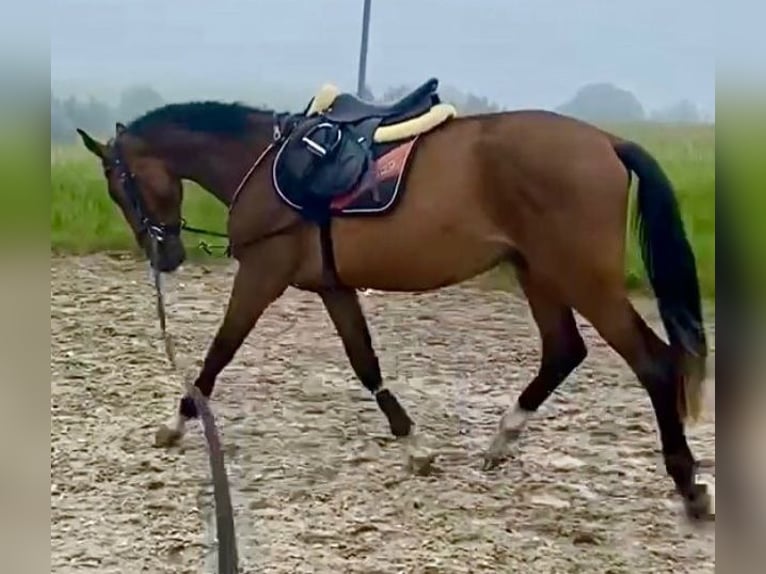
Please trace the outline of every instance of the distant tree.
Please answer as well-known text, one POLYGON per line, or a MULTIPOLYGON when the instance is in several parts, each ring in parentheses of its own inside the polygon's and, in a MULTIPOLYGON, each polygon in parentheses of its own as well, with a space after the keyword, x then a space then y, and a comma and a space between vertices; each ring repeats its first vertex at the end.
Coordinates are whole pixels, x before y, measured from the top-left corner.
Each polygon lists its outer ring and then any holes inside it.
POLYGON ((361 98, 362 99, 366 101, 373 102, 376 100, 375 96, 369 85, 365 85, 362 90, 362 93, 360 94, 361 98))
POLYGON ((51 95, 51 115, 50 119, 51 141, 57 143, 70 143, 74 141, 76 137, 75 127, 67 115, 60 100, 51 95))
POLYGON ((644 120, 646 115, 643 107, 634 94, 629 91, 617 87, 608 83, 592 83, 584 86, 578 90, 574 97, 559 107, 557 111, 563 114, 591 122, 624 122, 644 120))
MULTIPOLYGON (((480 96, 470 93, 466 93, 449 86, 445 86, 439 89, 439 93, 443 101, 453 104, 458 110, 459 114, 474 114, 495 112, 501 109, 498 105, 490 101, 485 96, 480 96)), ((381 101, 390 103, 403 97, 413 89, 411 86, 403 85, 398 85, 386 89, 383 94, 381 101)))
POLYGON ((85 129, 85 130, 97 135, 111 135, 114 130, 114 112, 108 105, 90 96, 89 100, 82 102, 72 96, 61 102, 61 110, 73 127, 85 129))
POLYGON ((474 114, 491 113, 499 111, 501 109, 495 103, 491 102, 484 96, 480 97, 468 92, 460 108, 461 113, 468 114, 474 114))
POLYGON ((164 101, 161 95, 155 90, 149 86, 141 85, 129 87, 122 91, 117 109, 118 118, 123 122, 127 122, 132 120, 148 111, 163 105, 164 101))
POLYGON ((381 102, 386 102, 390 103, 402 98, 412 90, 406 85, 400 85, 398 86, 390 87, 385 90, 381 98, 381 102))
POLYGON ((651 117, 654 121, 673 123, 700 123, 703 119, 699 109, 694 103, 687 99, 683 99, 663 109, 658 110, 654 112, 651 117))

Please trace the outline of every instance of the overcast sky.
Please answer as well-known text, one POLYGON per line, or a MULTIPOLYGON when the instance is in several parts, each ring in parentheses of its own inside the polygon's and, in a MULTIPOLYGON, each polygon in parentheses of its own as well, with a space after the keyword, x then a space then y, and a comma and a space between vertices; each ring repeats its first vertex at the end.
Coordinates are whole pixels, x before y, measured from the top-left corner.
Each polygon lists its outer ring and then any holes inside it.
MULTIPOLYGON (((556 107, 587 82, 609 81, 634 92, 647 109, 654 109, 687 97, 707 111, 714 109, 716 47, 718 14, 711 0, 373 0, 367 82, 377 94, 393 84, 416 84, 434 75, 444 83, 475 92, 509 107, 556 107)), ((280 90, 309 94, 327 80, 349 89, 355 89, 362 8, 361 0, 53 0, 49 14, 51 26, 51 80, 53 88, 62 92, 89 91, 106 96, 129 84, 150 82, 168 97, 225 97, 249 99, 252 94, 280 90)), ((754 23, 750 34, 761 36, 754 23)))

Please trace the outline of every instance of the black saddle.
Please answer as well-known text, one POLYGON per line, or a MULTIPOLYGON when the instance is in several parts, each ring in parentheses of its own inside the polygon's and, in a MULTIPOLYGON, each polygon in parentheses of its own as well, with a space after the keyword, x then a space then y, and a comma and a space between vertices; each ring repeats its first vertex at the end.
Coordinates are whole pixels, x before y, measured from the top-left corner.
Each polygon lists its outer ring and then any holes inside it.
POLYGON ((376 125, 384 125, 398 123, 424 114, 440 101, 437 91, 439 83, 438 78, 432 78, 393 104, 381 105, 364 101, 349 93, 343 93, 338 95, 330 107, 322 113, 328 120, 338 123, 348 123, 352 124, 374 118, 380 120, 376 125))

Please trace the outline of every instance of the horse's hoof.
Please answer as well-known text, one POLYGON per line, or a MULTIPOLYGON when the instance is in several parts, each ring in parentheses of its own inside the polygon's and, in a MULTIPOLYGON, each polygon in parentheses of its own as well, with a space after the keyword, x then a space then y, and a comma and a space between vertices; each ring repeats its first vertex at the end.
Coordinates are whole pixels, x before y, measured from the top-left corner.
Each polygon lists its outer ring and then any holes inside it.
POLYGON ((169 447, 177 445, 180 441, 182 437, 182 434, 179 430, 171 428, 163 424, 155 433, 155 447, 169 447))
POLYGON ((694 522, 710 522, 715 520, 715 513, 713 503, 713 499, 706 484, 698 484, 696 493, 694 497, 689 499, 684 500, 685 510, 688 518, 694 522))
POLYGON ((501 465, 508 457, 508 443, 510 439, 508 438, 507 433, 498 432, 487 450, 483 456, 483 460, 482 471, 490 471, 501 465))
POLYGON ((496 468, 501 465, 505 458, 504 456, 499 456, 490 452, 486 452, 483 456, 482 470, 486 472, 490 471, 496 468))
POLYGON ((436 453, 426 446, 422 438, 418 435, 410 435, 402 438, 406 446, 406 461, 408 470, 415 475, 423 476, 427 476, 433 473, 434 469, 433 463, 436 457, 436 453))
POLYGON ((409 452, 407 458, 407 463, 409 471, 418 476, 428 476, 432 474, 434 470, 434 466, 433 463, 436 457, 435 453, 422 450, 415 452, 409 452))

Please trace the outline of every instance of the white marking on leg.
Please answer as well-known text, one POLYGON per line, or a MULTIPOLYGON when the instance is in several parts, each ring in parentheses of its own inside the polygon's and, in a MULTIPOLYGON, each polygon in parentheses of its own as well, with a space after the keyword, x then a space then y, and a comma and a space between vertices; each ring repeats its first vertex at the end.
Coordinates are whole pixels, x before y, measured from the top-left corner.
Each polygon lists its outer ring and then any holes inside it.
POLYGON ((408 469, 415 474, 423 476, 431 474, 432 468, 432 464, 435 459, 436 453, 427 446, 419 435, 413 430, 410 434, 400 439, 405 443, 408 469))
POLYGON ((485 460, 484 467, 488 470, 498 465, 507 455, 508 447, 509 443, 517 439, 525 426, 529 417, 532 413, 521 408, 517 401, 513 406, 506 410, 498 424, 498 428, 485 455, 485 460))
POLYGON ((155 446, 167 447, 176 445, 184 436, 186 428, 186 420, 179 411, 174 417, 172 421, 165 425, 161 425, 155 433, 155 446))
POLYGON ((523 410, 517 401, 513 406, 506 410, 499 423, 499 432, 508 435, 508 439, 514 439, 518 437, 525 426, 532 412, 523 410))
POLYGON ((710 512, 711 516, 715 516, 715 478, 711 475, 703 474, 705 475, 698 475, 697 480, 696 479, 697 484, 705 485, 710 499, 710 512))

